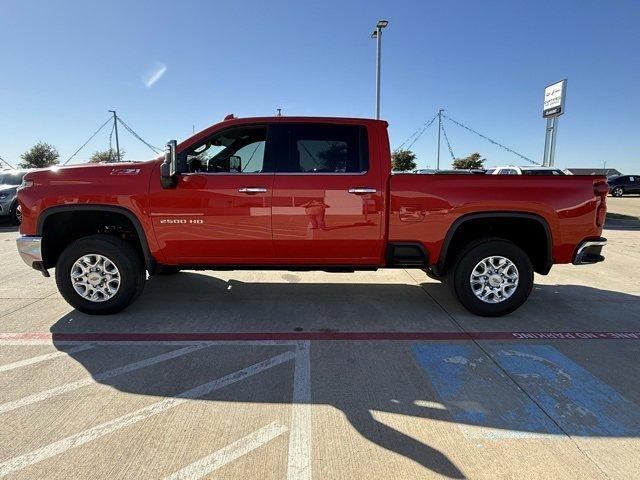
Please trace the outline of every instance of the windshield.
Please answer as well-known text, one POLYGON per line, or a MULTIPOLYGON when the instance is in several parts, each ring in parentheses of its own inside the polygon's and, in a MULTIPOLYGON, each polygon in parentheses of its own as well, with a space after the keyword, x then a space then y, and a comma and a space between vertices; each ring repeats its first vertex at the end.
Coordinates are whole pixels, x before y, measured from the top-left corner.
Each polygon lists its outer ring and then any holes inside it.
POLYGON ((0 173, 0 185, 20 185, 22 182, 22 178, 25 174, 11 173, 12 174, 6 173, 4 174, 0 173))

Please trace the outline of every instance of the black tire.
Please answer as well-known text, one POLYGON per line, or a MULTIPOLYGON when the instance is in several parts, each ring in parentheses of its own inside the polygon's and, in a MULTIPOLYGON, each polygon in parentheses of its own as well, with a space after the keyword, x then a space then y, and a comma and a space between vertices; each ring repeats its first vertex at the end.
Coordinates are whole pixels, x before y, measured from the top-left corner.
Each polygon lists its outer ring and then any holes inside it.
POLYGON ((61 254, 56 265, 55 273, 56 283, 61 294, 68 303, 79 311, 89 314, 103 315, 116 313, 124 309, 136 299, 142 292, 146 279, 146 272, 142 261, 138 253, 129 243, 109 235, 92 235, 75 241, 68 246, 61 254), (120 276, 120 283, 118 290, 112 298, 98 303, 84 298, 75 291, 70 275, 74 263, 83 256, 91 254, 99 254, 109 259, 118 269, 120 276))
POLYGON ((624 191, 623 187, 619 186, 615 186, 611 191, 611 195, 614 197, 619 197, 623 196, 624 192, 624 191))
POLYGON ((9 218, 12 225, 20 225, 21 223, 21 219, 20 215, 18 211, 19 205, 20 204, 16 201, 12 206, 10 210, 10 214, 9 218))
POLYGON ((533 287, 533 269, 530 258, 524 251, 511 241, 494 238, 487 238, 472 243, 466 247, 459 257, 453 268, 448 282, 453 292, 464 307, 474 314, 489 317, 503 316, 516 310, 526 301, 533 287), (492 256, 499 256, 507 258, 514 264, 518 272, 518 283, 511 296, 498 303, 488 303, 477 297, 472 288, 470 280, 474 268, 484 259, 492 256))

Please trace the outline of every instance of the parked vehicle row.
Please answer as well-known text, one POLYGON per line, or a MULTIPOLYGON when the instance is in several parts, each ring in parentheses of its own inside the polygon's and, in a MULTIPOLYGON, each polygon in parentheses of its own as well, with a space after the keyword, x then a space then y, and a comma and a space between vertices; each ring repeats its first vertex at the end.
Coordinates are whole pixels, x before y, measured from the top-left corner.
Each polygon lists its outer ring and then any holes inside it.
POLYGON ((499 175, 567 175, 561 170, 556 168, 539 166, 503 166, 499 167, 494 167, 490 169, 463 169, 449 170, 419 169, 415 170, 411 173, 419 174, 468 173, 476 174, 499 175))
MULTIPOLYGON (((412 172, 416 174, 422 174, 471 173, 493 175, 526 175, 531 176, 538 175, 542 176, 545 175, 558 176, 567 175, 563 170, 551 167, 533 166, 511 166, 500 166, 485 170, 451 170, 417 169, 412 172)), ((640 194, 640 175, 615 175, 607 178, 610 194, 615 197, 620 197, 626 194, 640 194)))
POLYGON ((0 170, 0 219, 9 219, 10 222, 16 225, 20 224, 22 219, 21 210, 17 197, 17 191, 18 187, 22 182, 24 176, 28 170, 0 170))
POLYGON ((541 166, 499 166, 488 170, 484 173, 495 175, 566 175, 561 169, 541 166))

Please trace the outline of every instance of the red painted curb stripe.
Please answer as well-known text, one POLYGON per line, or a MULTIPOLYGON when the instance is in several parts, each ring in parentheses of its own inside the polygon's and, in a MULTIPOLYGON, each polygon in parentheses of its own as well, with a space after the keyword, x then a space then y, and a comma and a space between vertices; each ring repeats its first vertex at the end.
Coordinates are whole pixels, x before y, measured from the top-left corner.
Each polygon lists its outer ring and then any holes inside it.
POLYGON ((311 340, 472 340, 626 340, 640 340, 640 332, 479 332, 474 332, 224 332, 220 333, 198 332, 182 333, 178 332, 134 333, 117 332, 69 333, 32 332, 18 333, 0 333, 0 340, 36 340, 69 341, 126 341, 130 342, 167 341, 226 341, 311 340))

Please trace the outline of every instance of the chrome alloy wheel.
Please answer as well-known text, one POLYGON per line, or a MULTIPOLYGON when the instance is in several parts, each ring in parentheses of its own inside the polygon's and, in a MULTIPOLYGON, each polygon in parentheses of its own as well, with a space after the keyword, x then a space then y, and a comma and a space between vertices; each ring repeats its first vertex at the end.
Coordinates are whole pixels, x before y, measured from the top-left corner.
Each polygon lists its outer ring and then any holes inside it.
POLYGON ((489 256, 478 262, 472 271, 470 278, 470 282, 471 288, 476 297, 487 303, 500 303, 510 298, 517 289, 519 277, 518 269, 512 261, 505 257, 501 256, 489 256))
POLYGON ((21 207, 19 204, 16 208, 16 213, 15 211, 16 216, 16 220, 17 219, 19 223, 22 223, 22 216, 21 207))
POLYGON ((75 291, 83 298, 93 302, 103 302, 113 298, 118 291, 120 286, 120 272, 114 263, 109 259, 99 254, 86 254, 79 258, 72 266, 70 275, 72 284, 75 291))

